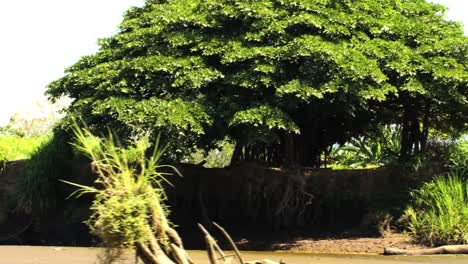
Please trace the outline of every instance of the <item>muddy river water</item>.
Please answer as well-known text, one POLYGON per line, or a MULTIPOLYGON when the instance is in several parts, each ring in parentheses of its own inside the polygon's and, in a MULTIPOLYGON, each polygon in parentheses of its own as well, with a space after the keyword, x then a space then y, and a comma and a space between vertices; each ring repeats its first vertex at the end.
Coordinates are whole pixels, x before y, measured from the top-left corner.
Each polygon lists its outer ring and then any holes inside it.
MULTIPOLYGON (((426 263, 428 264, 437 263, 458 264, 468 264, 468 255, 424 256, 417 257, 409 256, 385 256, 329 255, 321 255, 301 253, 279 252, 244 252, 241 253, 245 260, 269 258, 277 261, 281 259, 290 264, 369 264, 373 263, 380 264, 410 264, 426 263)), ((50 247, 9 246, 0 246, 0 264, 70 264, 93 263, 98 263, 98 257, 102 250, 95 248, 50 247)), ((196 263, 207 264, 207 259, 205 251, 189 251, 190 254, 196 263)), ((133 254, 129 253, 116 263, 129 264, 135 263, 133 254)))

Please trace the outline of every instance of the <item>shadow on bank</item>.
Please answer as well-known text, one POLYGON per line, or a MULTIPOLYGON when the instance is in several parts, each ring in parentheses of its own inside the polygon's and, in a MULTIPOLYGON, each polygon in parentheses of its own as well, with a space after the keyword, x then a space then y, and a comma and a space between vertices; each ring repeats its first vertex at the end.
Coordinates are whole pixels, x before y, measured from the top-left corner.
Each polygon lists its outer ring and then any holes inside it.
MULTIPOLYGON (((245 238, 256 243, 245 243, 244 248, 253 249, 269 249, 274 241, 286 240, 295 236, 338 238, 379 236, 381 229, 390 224, 392 217, 396 216, 405 208, 410 190, 430 176, 441 171, 437 166, 430 168, 430 173, 411 173, 400 167, 385 167, 373 169, 346 170, 315 169, 302 167, 293 169, 264 167, 251 163, 246 163, 241 165, 223 168, 206 168, 194 165, 178 165, 183 177, 173 176, 169 178, 173 186, 166 186, 171 213, 170 218, 176 226, 189 248, 202 248, 199 231, 195 223, 201 223, 209 227, 209 223, 214 222, 222 223, 242 246, 245 238)), ((54 207, 33 216, 16 211, 15 198, 16 184, 27 163, 23 160, 8 163, 0 175, 0 244, 55 245, 73 245, 88 246, 97 244, 96 239, 89 235, 87 227, 83 223, 90 215, 89 207, 93 197, 89 196, 76 199, 66 199, 75 189, 65 184, 57 183, 56 200, 54 207)), ((83 161, 68 161, 62 179, 87 185, 93 184, 95 177, 90 164, 83 161)))

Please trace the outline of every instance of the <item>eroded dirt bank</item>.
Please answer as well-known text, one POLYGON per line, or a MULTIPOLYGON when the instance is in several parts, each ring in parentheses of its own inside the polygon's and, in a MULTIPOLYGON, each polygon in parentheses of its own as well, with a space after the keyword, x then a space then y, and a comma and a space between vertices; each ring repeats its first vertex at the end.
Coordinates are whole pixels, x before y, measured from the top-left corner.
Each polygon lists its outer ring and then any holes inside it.
MULTIPOLYGON (((408 178, 402 174, 386 169, 335 171, 324 169, 297 168, 293 169, 267 168, 252 164, 220 169, 208 169, 190 165, 180 166, 183 177, 171 177, 174 187, 167 187, 172 213, 170 217, 178 226, 178 230, 190 248, 200 248, 205 245, 195 223, 202 223, 207 227, 213 220, 226 227, 245 249, 297 250, 310 252, 331 253, 382 253, 385 246, 410 248, 412 244, 398 239, 388 239, 368 238, 366 234, 374 230, 379 219, 373 217, 375 212, 386 206, 397 204, 408 188, 408 178), (327 237, 310 233, 317 229, 324 233, 333 228, 336 235, 327 237), (360 238, 354 238, 342 235, 348 230, 358 230, 360 238), (256 236, 260 233, 272 234, 266 237, 256 236), (279 230, 287 234, 284 239, 279 234, 279 230), (299 231, 292 235, 291 230, 299 231)), ((97 245, 83 223, 89 216, 89 206, 93 197, 82 197, 78 199, 65 199, 74 189, 66 184, 57 184, 59 196, 55 207, 31 223, 29 216, 18 216, 12 213, 15 206, 9 202, 14 192, 16 179, 25 162, 12 162, 0 177, 0 243, 7 244, 34 245, 97 245)), ((63 175, 64 179, 86 185, 92 184, 93 178, 89 163, 72 161, 69 165, 69 174, 63 175)))

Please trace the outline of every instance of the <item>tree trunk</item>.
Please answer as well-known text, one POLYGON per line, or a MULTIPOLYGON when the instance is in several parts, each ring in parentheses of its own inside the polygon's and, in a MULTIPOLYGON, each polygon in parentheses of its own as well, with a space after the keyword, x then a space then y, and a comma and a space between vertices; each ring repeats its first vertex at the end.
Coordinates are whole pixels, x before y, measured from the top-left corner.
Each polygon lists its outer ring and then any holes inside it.
POLYGON ((435 248, 428 249, 410 250, 401 249, 393 248, 385 248, 384 253, 384 255, 423 255, 446 254, 468 254, 468 245, 445 245, 447 246, 443 246, 435 248))

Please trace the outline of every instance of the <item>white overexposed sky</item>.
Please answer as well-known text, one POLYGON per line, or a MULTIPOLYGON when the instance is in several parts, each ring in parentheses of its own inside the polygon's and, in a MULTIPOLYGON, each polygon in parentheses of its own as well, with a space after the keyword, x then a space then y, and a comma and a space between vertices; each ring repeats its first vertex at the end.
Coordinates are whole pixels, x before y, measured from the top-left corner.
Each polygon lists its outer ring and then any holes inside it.
POLYGON ((0 125, 7 123, 11 115, 16 112, 28 112, 34 114, 37 110, 37 102, 45 101, 43 95, 47 84, 63 75, 63 70, 78 60, 81 56, 92 54, 98 50, 97 39, 110 36, 116 32, 118 24, 122 21, 123 14, 130 6, 141 6, 144 1, 140 0, 6 0, 0 2, 0 125))
MULTIPOLYGON (((0 2, 0 125, 5 125, 13 113, 19 112, 34 115, 38 113, 38 102, 44 102, 43 94, 47 84, 63 75, 63 70, 78 60, 81 56, 91 54, 97 51, 96 39, 110 36, 117 31, 117 25, 121 22, 123 13, 131 6, 141 6, 145 0, 6 0, 0 2)), ((468 28, 468 0, 430 0, 449 6, 448 19, 464 22, 466 33, 468 28)))

